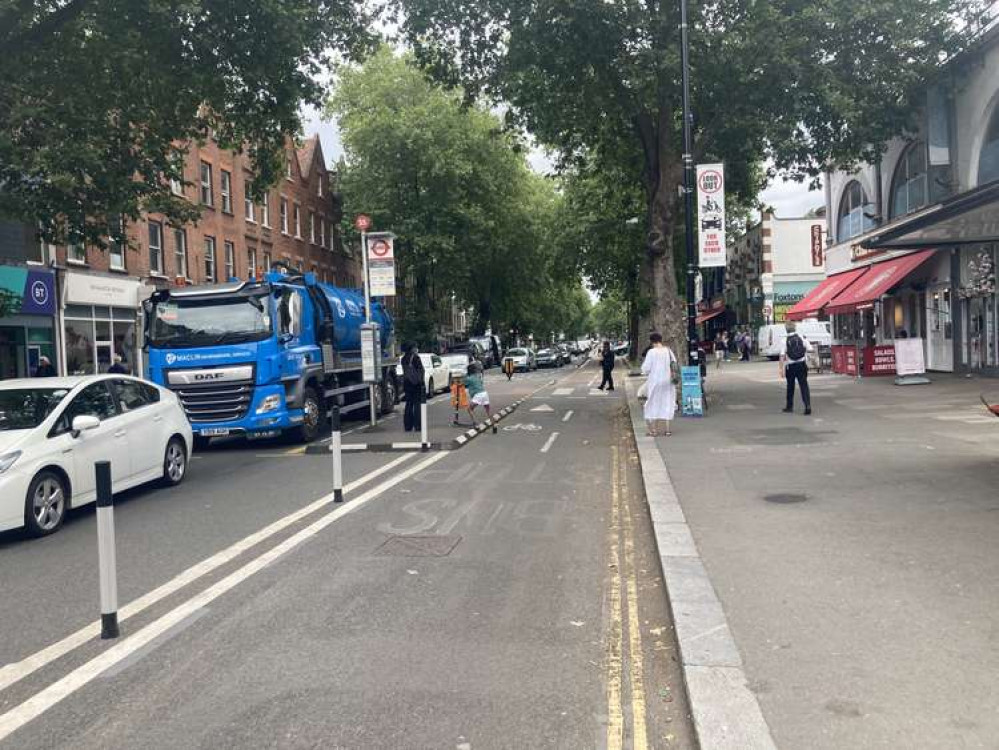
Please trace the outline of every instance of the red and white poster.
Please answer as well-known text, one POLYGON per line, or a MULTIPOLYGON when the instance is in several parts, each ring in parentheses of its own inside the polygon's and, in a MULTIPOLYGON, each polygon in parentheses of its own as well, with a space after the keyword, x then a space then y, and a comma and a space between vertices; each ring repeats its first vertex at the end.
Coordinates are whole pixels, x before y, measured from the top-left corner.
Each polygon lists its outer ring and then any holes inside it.
POLYGON ((704 164, 696 167, 697 183, 696 191, 699 250, 699 267, 724 267, 726 262, 725 207, 724 184, 724 169, 722 164, 704 164))

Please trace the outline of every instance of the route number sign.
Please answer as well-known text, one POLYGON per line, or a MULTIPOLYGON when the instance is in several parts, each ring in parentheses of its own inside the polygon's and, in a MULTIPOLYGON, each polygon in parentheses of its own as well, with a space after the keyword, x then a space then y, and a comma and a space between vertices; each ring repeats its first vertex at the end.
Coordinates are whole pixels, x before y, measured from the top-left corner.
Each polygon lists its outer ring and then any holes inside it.
POLYGON ((371 220, 369 216, 361 214, 355 218, 354 225, 358 231, 365 232, 371 227, 371 220))

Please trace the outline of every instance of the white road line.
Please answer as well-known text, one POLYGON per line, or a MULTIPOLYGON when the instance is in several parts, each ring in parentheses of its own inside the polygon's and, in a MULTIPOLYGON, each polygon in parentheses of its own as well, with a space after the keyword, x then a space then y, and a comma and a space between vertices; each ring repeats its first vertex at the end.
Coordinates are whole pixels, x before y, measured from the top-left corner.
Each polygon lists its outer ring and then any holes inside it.
MULTIPOLYGON (((331 493, 274 522, 182 572, 169 581, 119 609, 119 622, 125 621, 231 561, 244 552, 332 501, 334 497, 331 493)), ((0 692, 100 635, 102 625, 97 620, 63 639, 20 661, 5 665, 0 671, 0 692)), ((405 454, 346 485, 343 491, 352 492, 411 458, 416 454, 405 454)))
POLYGON ((568 410, 562 419, 562 422, 568 422, 571 418, 573 414, 573 410, 568 410))
POLYGON ((367 502, 445 457, 446 453, 438 453, 418 463, 326 515, 244 565, 199 594, 173 609, 132 635, 68 674, 9 711, 0 716, 0 742, 5 738, 144 646, 157 637, 235 587, 341 518, 366 504, 367 502))
POLYGON ((567 396, 572 394, 574 389, 570 388, 564 387, 560 388, 553 389, 552 396, 567 396))
POLYGON ((558 437, 560 433, 558 432, 553 432, 545 443, 540 450, 541 453, 547 453, 550 449, 555 441, 558 437))

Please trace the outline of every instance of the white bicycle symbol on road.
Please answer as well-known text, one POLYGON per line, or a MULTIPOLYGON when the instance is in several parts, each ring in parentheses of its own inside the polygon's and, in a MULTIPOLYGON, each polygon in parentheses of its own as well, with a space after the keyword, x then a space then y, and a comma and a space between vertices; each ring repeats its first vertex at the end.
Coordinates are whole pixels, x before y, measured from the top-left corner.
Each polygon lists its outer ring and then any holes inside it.
POLYGON ((519 423, 503 427, 503 431, 518 431, 535 432, 540 431, 543 429, 540 425, 529 423, 519 423))

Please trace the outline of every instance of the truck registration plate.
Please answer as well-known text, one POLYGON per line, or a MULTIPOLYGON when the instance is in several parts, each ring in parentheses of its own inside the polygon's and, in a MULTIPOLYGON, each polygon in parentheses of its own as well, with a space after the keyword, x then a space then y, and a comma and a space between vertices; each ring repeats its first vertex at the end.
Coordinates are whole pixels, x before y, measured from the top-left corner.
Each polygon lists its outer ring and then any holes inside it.
POLYGON ((230 430, 227 428, 204 428, 199 431, 201 436, 206 437, 210 437, 225 436, 229 434, 230 430))

